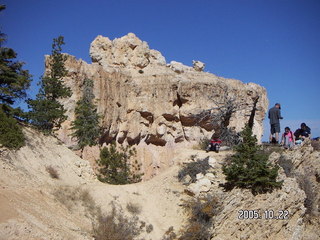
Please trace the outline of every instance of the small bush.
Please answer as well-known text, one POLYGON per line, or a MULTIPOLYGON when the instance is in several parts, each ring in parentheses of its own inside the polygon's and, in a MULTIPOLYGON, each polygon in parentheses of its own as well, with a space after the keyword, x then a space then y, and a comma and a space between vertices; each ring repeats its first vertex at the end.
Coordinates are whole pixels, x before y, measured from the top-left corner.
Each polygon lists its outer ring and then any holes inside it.
POLYGON ((182 181, 184 177, 188 175, 191 177, 193 183, 194 182, 196 181, 196 176, 199 172, 200 173, 206 174, 208 169, 210 168, 210 166, 208 162, 209 158, 208 156, 207 158, 203 159, 199 159, 196 161, 190 162, 184 165, 182 169, 179 171, 178 176, 179 181, 182 181))
POLYGON ((175 240, 177 236, 175 232, 173 227, 171 225, 171 228, 170 226, 168 230, 167 230, 162 238, 162 240, 175 240))
POLYGON ((278 163, 283 169, 286 175, 286 177, 293 177, 294 175, 294 168, 293 164, 291 160, 286 158, 283 156, 281 156, 278 162, 278 163))
POLYGON ((18 124, 18 122, 12 117, 6 115, 2 109, 0 109, 0 145, 2 145, 10 149, 18 149, 25 145, 25 138, 21 128, 18 124))
POLYGON ((94 238, 96 240, 132 240, 140 234, 141 230, 138 223, 138 218, 129 218, 125 217, 121 211, 116 210, 116 208, 113 203, 112 207, 112 211, 108 214, 104 216, 100 216, 98 219, 98 223, 94 226, 93 232, 94 238))
POLYGON ((320 139, 316 140, 312 140, 311 142, 311 145, 315 151, 320 151, 320 139))
POLYGON ((151 233, 153 230, 153 225, 152 224, 148 224, 150 225, 146 226, 146 231, 147 233, 151 233))
POLYGON ((205 240, 210 239, 211 235, 211 230, 213 226, 213 217, 217 215, 221 210, 221 205, 219 202, 217 197, 211 195, 207 195, 206 197, 194 199, 186 202, 184 206, 187 211, 190 212, 189 222, 184 226, 180 236, 178 240, 205 240))
POLYGON ((129 147, 129 146, 125 148, 123 147, 120 148, 120 151, 117 150, 114 142, 108 147, 110 148, 105 147, 101 150, 100 155, 100 159, 96 161, 100 167, 99 169, 98 179, 102 182, 104 182, 117 185, 135 183, 141 181, 141 174, 134 172, 140 170, 135 168, 133 172, 131 169, 131 165, 129 163, 130 158, 136 155, 136 150, 129 147))
POLYGON ((241 133, 242 141, 239 145, 235 147, 236 154, 232 156, 230 161, 223 166, 223 172, 226 176, 227 184, 226 182, 225 187, 228 191, 235 187, 250 189, 254 195, 261 193, 270 192, 275 188, 280 188, 282 185, 282 181, 278 182, 277 179, 279 166, 274 166, 268 162, 268 155, 264 154, 260 152, 261 148, 257 143, 256 136, 253 136, 252 130, 247 124, 241 133))
POLYGON ((95 202, 87 190, 80 189, 80 188, 61 187, 55 191, 54 194, 57 200, 66 206, 70 211, 77 210, 79 213, 79 208, 85 210, 85 216, 90 218, 92 222, 93 229, 92 230, 93 236, 95 240, 133 240, 142 232, 144 228, 147 233, 149 233, 153 230, 153 226, 150 224, 148 225, 144 222, 138 220, 140 219, 136 216, 130 217, 124 215, 121 207, 116 207, 114 202, 111 202, 112 211, 107 214, 102 213, 101 209, 97 206, 95 202))
POLYGON ((206 138, 204 138, 200 140, 199 143, 199 148, 202 150, 206 150, 210 142, 210 139, 206 138))
POLYGON ((310 178, 313 174, 308 174, 304 173, 306 174, 297 174, 296 177, 298 183, 300 188, 305 192, 306 196, 306 198, 304 202, 304 206, 306 207, 306 214, 311 215, 315 213, 318 209, 316 206, 317 194, 313 188, 313 186, 312 182, 310 178))
POLYGON ((137 215, 141 213, 141 207, 137 204, 129 203, 126 205, 126 209, 132 214, 137 215))
POLYGON ((66 206, 69 211, 78 210, 80 206, 81 207, 85 208, 84 209, 91 218, 95 218, 99 215, 101 210, 96 205, 93 199, 87 190, 85 190, 78 188, 64 187, 60 187, 54 191, 54 195, 57 200, 61 203, 66 206))
POLYGON ((59 174, 57 170, 51 166, 47 166, 46 169, 46 171, 50 174, 51 178, 55 179, 59 179, 59 174))

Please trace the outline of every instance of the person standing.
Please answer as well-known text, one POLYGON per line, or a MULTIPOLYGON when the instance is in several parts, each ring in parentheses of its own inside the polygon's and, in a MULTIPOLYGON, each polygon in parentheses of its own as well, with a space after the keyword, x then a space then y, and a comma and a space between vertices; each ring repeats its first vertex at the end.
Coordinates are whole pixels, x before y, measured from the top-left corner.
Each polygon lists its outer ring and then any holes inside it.
POLYGON ((281 110, 280 112, 281 107, 280 103, 276 103, 275 106, 270 109, 269 108, 268 117, 270 120, 270 130, 271 132, 269 140, 272 142, 272 139, 275 134, 275 139, 277 144, 279 140, 280 126, 280 119, 284 119, 283 118, 281 115, 281 110))

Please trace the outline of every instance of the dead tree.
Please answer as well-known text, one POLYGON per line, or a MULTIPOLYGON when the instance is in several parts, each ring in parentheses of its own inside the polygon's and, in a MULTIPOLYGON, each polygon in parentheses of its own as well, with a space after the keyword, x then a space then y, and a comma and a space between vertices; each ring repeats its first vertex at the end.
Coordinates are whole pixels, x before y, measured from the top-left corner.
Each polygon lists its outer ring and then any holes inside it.
POLYGON ((239 141, 239 136, 235 129, 229 127, 231 117, 235 112, 240 110, 244 108, 244 103, 241 101, 237 101, 236 97, 231 95, 228 86, 220 86, 220 92, 222 92, 218 99, 211 99, 214 103, 215 107, 205 110, 196 116, 197 120, 197 125, 203 125, 204 123, 211 124, 213 127, 214 132, 213 137, 221 139, 226 145, 231 146, 237 144, 239 141))

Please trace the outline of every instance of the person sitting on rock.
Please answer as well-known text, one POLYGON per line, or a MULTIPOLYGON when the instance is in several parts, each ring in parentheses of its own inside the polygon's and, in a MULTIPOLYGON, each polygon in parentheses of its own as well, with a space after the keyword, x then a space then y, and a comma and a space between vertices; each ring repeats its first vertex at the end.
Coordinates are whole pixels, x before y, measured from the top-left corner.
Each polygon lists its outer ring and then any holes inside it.
POLYGON ((295 143, 295 137, 293 133, 292 132, 289 127, 285 127, 285 131, 282 135, 281 143, 284 147, 285 149, 289 149, 293 147, 295 143))
POLYGON ((300 140, 302 141, 306 138, 310 138, 311 134, 311 130, 305 123, 301 123, 301 127, 295 131, 294 135, 295 135, 296 140, 300 140))
POLYGON ((214 134, 211 139, 209 144, 206 150, 206 152, 210 151, 214 151, 218 153, 220 149, 222 141, 220 140, 218 135, 216 134, 214 134))

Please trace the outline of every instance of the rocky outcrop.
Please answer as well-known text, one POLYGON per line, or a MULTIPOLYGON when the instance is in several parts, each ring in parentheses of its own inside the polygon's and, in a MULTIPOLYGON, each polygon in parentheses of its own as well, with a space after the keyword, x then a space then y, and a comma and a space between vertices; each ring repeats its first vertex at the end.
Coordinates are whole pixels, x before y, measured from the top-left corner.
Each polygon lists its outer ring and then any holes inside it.
POLYGON ((150 49, 146 41, 142 41, 132 33, 129 34, 118 39, 112 41, 108 38, 100 35, 91 43, 90 50, 90 55, 92 59, 92 62, 97 62, 107 70, 110 68, 125 68, 129 70, 132 69, 142 69, 148 66, 156 67, 159 66, 164 66, 166 63, 165 59, 160 52, 150 49))
MULTIPOLYGON (((313 150, 309 143, 306 144, 291 151, 286 151, 282 152, 276 146, 269 150, 278 150, 270 155, 269 161, 280 166, 278 180, 283 180, 283 185, 281 189, 276 189, 268 193, 253 195, 250 190, 242 189, 235 189, 228 191, 221 187, 225 182, 225 176, 222 172, 222 166, 228 158, 228 156, 221 158, 221 155, 217 155, 216 158, 211 158, 211 168, 208 169, 206 174, 198 173, 195 183, 185 182, 186 187, 185 191, 190 195, 182 200, 187 201, 193 198, 199 197, 204 199, 208 194, 217 198, 221 207, 213 217, 213 224, 211 232, 212 235, 211 240, 234 239, 258 239, 291 240, 320 239, 320 210, 319 212, 320 192, 320 152, 313 150)), ((198 161, 207 156, 203 153, 193 159, 198 161)), ((190 160, 185 160, 187 164, 190 160)))
POLYGON ((100 140, 101 144, 113 141, 138 146, 138 151, 142 149, 140 154, 153 155, 152 165, 170 166, 169 160, 159 158, 161 151, 170 152, 170 150, 180 145, 191 145, 205 137, 210 137, 219 125, 209 117, 203 118, 199 117, 205 110, 209 113, 214 115, 219 107, 223 106, 228 99, 233 99, 238 108, 231 116, 229 126, 240 132, 254 110, 253 123, 254 132, 260 141, 263 130, 262 124, 268 104, 265 88, 251 82, 246 84, 238 80, 222 78, 210 73, 203 72, 204 64, 199 61, 194 61, 193 68, 174 61, 167 65, 165 59, 158 51, 150 49, 147 43, 136 37, 132 32, 125 36, 118 39, 111 40, 106 37, 99 36, 91 43, 90 50, 92 65, 69 55, 66 64, 68 74, 63 81, 72 89, 73 95, 68 99, 61 100, 67 110, 68 118, 57 133, 59 138, 68 145, 76 144, 70 137, 70 125, 74 117, 75 102, 82 97, 82 88, 84 79, 89 78, 93 80, 95 100, 98 108, 104 133, 100 140), (158 154, 152 154, 152 147, 158 154), (149 150, 144 150, 147 145, 149 150), (149 154, 144 151, 151 151, 149 154))

